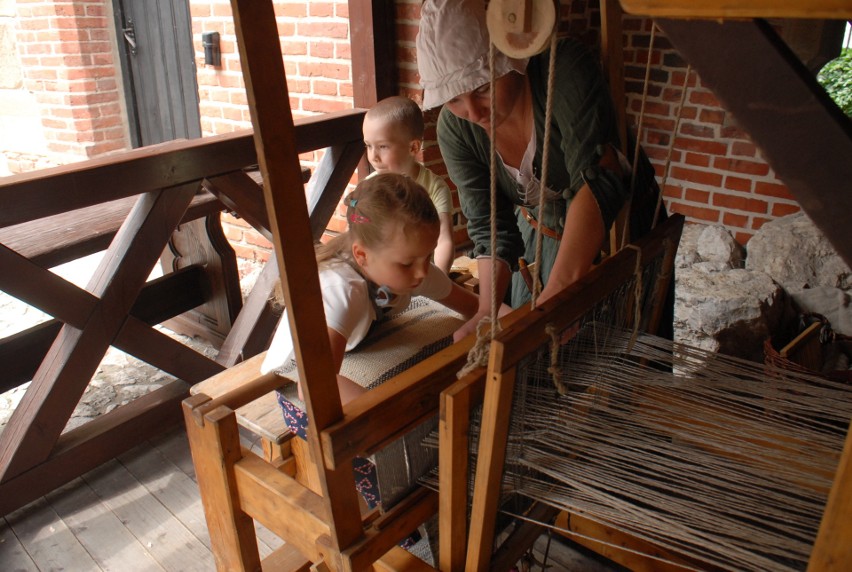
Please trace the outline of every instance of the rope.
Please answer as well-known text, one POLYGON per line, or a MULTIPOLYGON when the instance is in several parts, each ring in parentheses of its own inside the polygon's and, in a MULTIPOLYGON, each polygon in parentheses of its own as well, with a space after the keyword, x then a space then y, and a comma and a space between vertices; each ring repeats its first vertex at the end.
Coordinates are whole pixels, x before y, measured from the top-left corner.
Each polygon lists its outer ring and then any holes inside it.
MULTIPOLYGON (((656 24, 652 22, 643 87, 643 91, 640 108, 634 152, 632 163, 630 190, 630 197, 634 196, 637 177, 637 167, 639 159, 644 123, 644 117, 647 100, 651 66, 652 54, 654 48, 656 24)), ((620 248, 623 248, 626 243, 628 235, 628 227, 630 216, 625 218, 620 248)))
POLYGON ((669 142, 666 161, 664 167, 664 171, 653 219, 651 228, 656 227, 661 209, 663 193, 668 176, 674 144, 682 117, 685 99, 688 89, 688 82, 691 70, 691 64, 689 64, 685 72, 680 101, 675 124, 672 135, 669 142))
POLYGON ((562 379, 562 370, 559 353, 560 345, 560 333, 553 324, 549 323, 545 327, 545 331, 550 338, 550 365, 547 370, 552 377, 554 385, 559 393, 564 396, 567 392, 567 388, 562 379))
MULTIPOLYGON (((533 271, 533 286, 531 294, 531 309, 535 308, 538 295, 541 289, 541 282, 540 277, 541 273, 542 243, 542 228, 544 224, 547 199, 547 188, 549 164, 549 146, 553 108, 553 78, 555 74, 555 66, 558 38, 554 29, 551 38, 546 99, 545 124, 543 137, 542 162, 542 171, 540 185, 540 202, 538 217, 539 223, 535 229, 535 265, 533 271)), ((535 126, 533 126, 533 136, 535 136, 535 126)))
POLYGON ((643 288, 642 263, 642 250, 635 245, 631 244, 624 247, 635 251, 637 256, 634 271, 634 299, 633 330, 626 351, 630 352, 639 334, 639 328, 641 321, 643 288))

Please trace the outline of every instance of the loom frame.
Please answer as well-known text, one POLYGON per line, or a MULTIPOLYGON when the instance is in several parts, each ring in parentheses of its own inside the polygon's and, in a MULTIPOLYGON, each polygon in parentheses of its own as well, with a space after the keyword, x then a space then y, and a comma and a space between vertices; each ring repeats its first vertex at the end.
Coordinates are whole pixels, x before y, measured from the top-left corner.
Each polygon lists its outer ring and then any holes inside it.
MULTIPOLYGON (((499 377, 486 396, 484 371, 475 372, 454 385, 454 375, 462 365, 473 340, 464 341, 436 355, 345 407, 340 404, 329 358, 328 341, 309 333, 323 317, 314 295, 317 284, 311 234, 302 192, 301 174, 293 140, 293 126, 272 2, 231 0, 261 169, 265 181, 264 194, 276 253, 297 350, 301 378, 305 380, 306 405, 312 424, 306 453, 316 478, 314 490, 241 448, 234 409, 275 389, 282 380, 259 377, 247 380, 240 389, 214 400, 200 394, 184 401, 184 414, 218 568, 224 570, 256 570, 272 566, 298 570, 423 569, 423 565, 394 546, 398 540, 437 510, 441 524, 459 528, 461 478, 450 479, 450 486, 437 495, 419 490, 397 509, 381 516, 361 516, 351 480, 351 458, 356 454, 375 450, 436 411, 439 398, 454 424, 441 430, 459 439, 468 404, 478 399, 480 390, 491 408, 500 409, 500 396, 511 380, 495 365, 513 349, 497 346, 492 352, 493 370, 499 377), (261 564, 252 522, 256 518, 288 542, 261 564), (243 22, 251 22, 252 33, 246 35, 243 22), (408 416, 390 415, 386 412, 408 411, 408 416)), ((852 556, 836 547, 852 537, 852 524, 846 516, 852 512, 852 445, 848 438, 815 549, 815 570, 830 570, 832 559, 852 564, 852 556)), ((454 558, 469 544, 449 533, 453 542, 446 557, 442 539, 441 569, 459 569, 454 558)), ((459 467, 468 448, 442 447, 441 468, 459 467)), ((503 325, 519 332, 521 320, 536 322, 541 316, 522 309, 510 315, 503 325)), ((473 533, 470 551, 479 559, 486 530, 473 533)), ((542 312, 564 303, 569 291, 542 307, 542 312)), ((503 554, 491 567, 511 562, 512 554, 503 554)), ((533 533, 528 529, 516 546, 522 547, 533 533)), ((494 503, 486 493, 479 502, 494 503)))

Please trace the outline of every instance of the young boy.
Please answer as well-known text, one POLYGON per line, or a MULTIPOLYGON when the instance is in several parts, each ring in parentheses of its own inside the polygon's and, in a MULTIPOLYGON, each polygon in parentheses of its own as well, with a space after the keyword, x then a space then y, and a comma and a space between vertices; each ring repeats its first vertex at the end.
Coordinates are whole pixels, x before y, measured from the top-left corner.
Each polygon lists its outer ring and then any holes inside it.
POLYGON ((424 130, 424 122, 422 112, 415 102, 406 97, 394 96, 382 100, 366 113, 363 124, 363 136, 367 152, 367 158, 375 170, 370 176, 380 173, 389 172, 407 175, 427 190, 438 212, 440 223, 440 232, 438 242, 434 252, 434 264, 447 274, 454 258, 454 247, 452 231, 452 202, 450 190, 445 181, 417 161, 416 157, 421 149, 424 130))

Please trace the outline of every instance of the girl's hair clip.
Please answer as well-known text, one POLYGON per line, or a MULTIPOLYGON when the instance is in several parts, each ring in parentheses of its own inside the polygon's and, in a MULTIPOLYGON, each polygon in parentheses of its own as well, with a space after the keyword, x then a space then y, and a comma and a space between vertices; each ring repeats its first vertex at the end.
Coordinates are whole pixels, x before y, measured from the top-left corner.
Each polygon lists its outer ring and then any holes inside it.
POLYGON ((356 206, 358 202, 358 198, 351 198, 349 201, 349 210, 347 218, 350 224, 362 224, 369 223, 370 219, 366 216, 360 213, 356 210, 356 206))

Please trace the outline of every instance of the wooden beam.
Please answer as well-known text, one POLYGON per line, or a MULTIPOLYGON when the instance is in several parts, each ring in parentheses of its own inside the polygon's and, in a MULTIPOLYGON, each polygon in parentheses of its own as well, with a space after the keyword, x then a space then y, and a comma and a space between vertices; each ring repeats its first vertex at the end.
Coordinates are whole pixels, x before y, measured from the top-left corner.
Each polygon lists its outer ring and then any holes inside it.
POLYGON ((813 76, 769 25, 763 21, 720 21, 660 19, 657 23, 681 54, 699 73, 704 84, 709 87, 761 150, 767 162, 796 198, 802 208, 824 234, 847 264, 852 265, 852 228, 847 219, 852 210, 852 194, 847 190, 852 177, 852 122, 829 97, 813 76))
POLYGON ((317 326, 325 323, 319 287, 318 272, 305 195, 303 189, 294 130, 275 14, 271 0, 232 0, 231 4, 254 133, 254 139, 264 184, 264 196, 274 241, 275 254, 281 273, 281 280, 300 378, 306 381, 302 385, 310 426, 308 437, 312 457, 320 472, 327 517, 331 524, 331 546, 337 550, 352 544, 363 534, 358 501, 352 482, 352 466, 350 462, 332 470, 322 464, 323 455, 318 433, 343 416, 327 330, 317 326))
POLYGON ((397 94, 396 45, 395 3, 379 0, 348 0, 349 14, 351 59, 353 82, 353 98, 355 107, 370 108, 379 100, 397 94))
MULTIPOLYGON (((0 182, 0 205, 15 205, 15 208, 0 208, 0 228, 114 200, 238 170, 258 162, 251 129, 237 132, 185 141, 175 141, 59 167, 5 177, 0 182)), ((302 118, 294 122, 295 152, 300 153, 321 149, 360 138, 364 110, 347 110, 302 118)))
POLYGON ((811 554, 808 568, 808 572, 828 572, 836 570, 852 570, 852 515, 852 422, 847 434, 843 452, 836 471, 831 491, 829 495, 814 547, 811 554))
POLYGON ((619 0, 625 12, 638 16, 688 18, 800 18, 823 19, 852 19, 852 6, 848 0, 634 0, 619 0))
POLYGON ((191 184, 178 188, 149 193, 140 197, 91 279, 89 289, 100 300, 87 317, 83 329, 63 326, 33 381, 0 437, 0 483, 20 474, 47 459, 108 347, 127 321, 129 312, 147 277, 195 193, 197 185, 191 184))

